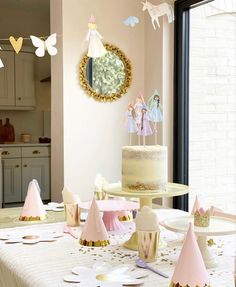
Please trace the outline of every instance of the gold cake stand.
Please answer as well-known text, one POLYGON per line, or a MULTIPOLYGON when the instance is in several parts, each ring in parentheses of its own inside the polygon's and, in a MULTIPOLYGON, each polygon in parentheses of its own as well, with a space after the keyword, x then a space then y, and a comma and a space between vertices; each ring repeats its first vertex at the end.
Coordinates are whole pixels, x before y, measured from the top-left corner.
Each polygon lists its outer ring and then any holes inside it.
MULTIPOLYGON (((165 191, 153 191, 133 192, 129 192, 122 190, 122 188, 121 183, 113 183, 115 184, 110 184, 106 185, 103 189, 106 194, 119 197, 138 198, 139 198, 140 204, 140 209, 145 205, 151 208, 152 208, 152 199, 178 196, 186 194, 189 192, 189 187, 186 185, 179 184, 175 183, 168 183, 167 190, 165 191)), ((125 247, 132 250, 137 250, 137 234, 135 231, 127 242, 125 242, 124 247, 125 247)))

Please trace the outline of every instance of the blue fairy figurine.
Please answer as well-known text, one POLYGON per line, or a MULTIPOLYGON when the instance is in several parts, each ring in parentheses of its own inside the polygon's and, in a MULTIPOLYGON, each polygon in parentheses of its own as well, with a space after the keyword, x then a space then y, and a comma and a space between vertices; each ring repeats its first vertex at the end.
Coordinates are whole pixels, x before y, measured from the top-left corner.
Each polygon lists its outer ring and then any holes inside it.
POLYGON ((154 92, 154 93, 149 99, 147 104, 150 112, 150 117, 152 122, 156 123, 158 122, 162 122, 163 118, 161 108, 160 101, 160 97, 156 89, 154 92))

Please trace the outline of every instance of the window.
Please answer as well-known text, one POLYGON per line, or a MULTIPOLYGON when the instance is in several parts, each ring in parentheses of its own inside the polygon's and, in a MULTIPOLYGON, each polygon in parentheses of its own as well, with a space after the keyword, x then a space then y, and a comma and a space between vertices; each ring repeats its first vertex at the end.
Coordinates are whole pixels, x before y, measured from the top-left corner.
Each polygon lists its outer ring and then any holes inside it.
MULTIPOLYGON (((176 0, 175 5, 175 13, 176 17, 175 28, 175 52, 174 115, 174 181, 185 184, 191 184, 197 193, 207 194, 207 203, 232 210, 234 203, 232 205, 218 206, 223 199, 215 195, 228 196, 228 201, 235 197, 235 172, 236 164, 234 159, 236 150, 235 141, 235 65, 235 58, 228 64, 222 66, 223 57, 210 61, 216 51, 218 40, 221 46, 227 42, 223 39, 208 40, 212 34, 211 28, 216 25, 216 21, 220 21, 217 31, 222 36, 229 35, 230 31, 235 35, 235 15, 230 12, 235 12, 234 1, 224 1, 176 0), (206 141, 211 141, 214 136, 214 144, 226 151, 227 157, 217 149, 208 148, 211 154, 203 155, 207 142, 204 143, 204 136, 206 141), (227 33, 222 31, 222 25, 223 21, 231 21, 232 26, 228 28, 227 33), (218 134, 213 135, 214 131, 214 124, 218 126, 219 130, 218 134), (218 84, 226 81, 227 90, 218 84), (205 57, 197 55, 197 51, 206 53, 205 57), (203 167, 210 172, 206 178, 203 167), (207 43, 207 47, 196 47, 196 45, 202 45, 207 43), (229 177, 224 177, 226 169, 229 177), (225 98, 227 102, 218 103, 225 98), (211 100, 210 108, 207 102, 211 100), (205 67, 199 65, 204 62, 205 67), (194 154, 196 147, 198 151, 194 154), (209 24, 209 29, 205 26, 209 24), (220 161, 224 157, 225 161, 220 161), (213 169, 218 172, 213 173, 213 169), (203 153, 198 155, 199 151, 203 153), (223 73, 227 74, 226 78, 223 73), (205 126, 209 123, 209 127, 205 126), (218 189, 216 194, 217 185, 218 189)), ((188 196, 183 196, 174 199, 174 207, 188 210, 188 196)), ((230 54, 235 53, 235 38, 231 40, 230 54)), ((190 201, 194 197, 190 194, 190 201)))

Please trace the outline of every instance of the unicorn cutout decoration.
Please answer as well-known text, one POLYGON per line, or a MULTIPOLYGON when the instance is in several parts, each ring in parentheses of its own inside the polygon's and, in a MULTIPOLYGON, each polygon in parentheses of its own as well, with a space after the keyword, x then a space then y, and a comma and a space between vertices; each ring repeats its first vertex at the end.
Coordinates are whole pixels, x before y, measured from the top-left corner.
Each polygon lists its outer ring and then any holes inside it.
POLYGON ((168 19, 169 24, 170 23, 174 21, 174 13, 173 9, 171 5, 167 3, 162 3, 158 5, 154 5, 146 0, 146 2, 142 2, 143 6, 143 11, 148 10, 150 16, 152 21, 152 23, 153 27, 156 31, 155 20, 157 24, 160 29, 160 24, 158 18, 166 14, 168 19))

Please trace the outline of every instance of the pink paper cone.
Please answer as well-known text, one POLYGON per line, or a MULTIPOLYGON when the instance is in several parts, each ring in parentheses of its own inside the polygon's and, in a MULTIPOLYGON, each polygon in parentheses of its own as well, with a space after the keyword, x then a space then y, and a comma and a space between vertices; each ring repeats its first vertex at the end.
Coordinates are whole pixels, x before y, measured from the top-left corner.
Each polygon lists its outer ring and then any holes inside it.
POLYGON ((202 287, 209 286, 209 279, 202 256, 200 251, 193 230, 193 226, 190 222, 189 228, 177 263, 172 279, 172 284, 180 284, 177 286, 202 287))
POLYGON ((210 215, 213 216, 217 216, 226 218, 234 220, 236 220, 236 215, 224 212, 224 211, 220 209, 213 206, 211 206, 210 211, 210 215))
POLYGON ((89 212, 88 216, 86 221, 80 238, 80 242, 82 245, 91 246, 105 246, 109 244, 108 234, 102 219, 100 215, 98 207, 95 199, 93 199, 89 212))
POLYGON ((197 195, 196 195, 194 203, 191 214, 193 215, 197 209, 198 211, 200 207, 200 205, 199 200, 197 195))
POLYGON ((46 212, 41 199, 40 194, 40 189, 37 180, 33 179, 29 184, 27 194, 23 208, 19 219, 25 221, 42 220, 46 218, 46 212))
POLYGON ((91 15, 89 19, 89 23, 96 23, 94 15, 91 15))

